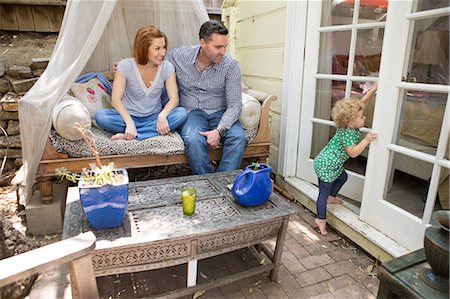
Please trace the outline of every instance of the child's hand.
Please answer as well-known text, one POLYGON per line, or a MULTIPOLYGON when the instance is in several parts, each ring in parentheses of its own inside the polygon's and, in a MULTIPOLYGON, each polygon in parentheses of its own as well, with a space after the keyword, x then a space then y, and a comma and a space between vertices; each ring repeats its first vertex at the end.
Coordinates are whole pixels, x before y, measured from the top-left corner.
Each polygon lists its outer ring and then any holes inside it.
POLYGON ((378 133, 374 131, 369 131, 371 132, 368 132, 364 139, 370 143, 371 142, 377 139, 378 137, 378 133))

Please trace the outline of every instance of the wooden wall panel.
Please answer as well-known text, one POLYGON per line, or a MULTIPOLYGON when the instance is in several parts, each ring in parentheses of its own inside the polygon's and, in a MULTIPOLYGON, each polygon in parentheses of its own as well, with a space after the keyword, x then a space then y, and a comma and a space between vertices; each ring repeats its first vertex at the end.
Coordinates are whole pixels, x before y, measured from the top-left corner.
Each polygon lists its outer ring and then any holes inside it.
POLYGON ((237 0, 234 6, 239 8, 238 9, 236 17, 238 22, 244 19, 249 18, 263 14, 268 12, 272 12, 279 9, 284 9, 286 5, 286 1, 282 0, 260 0, 256 1, 242 0, 237 0))
POLYGON ((236 31, 237 43, 237 48, 269 46, 279 46, 284 44, 285 34, 285 9, 272 13, 244 20, 237 23, 236 31))
POLYGON ((14 5, 4 4, 0 4, 0 29, 9 30, 17 30, 19 29, 17 21, 16 16, 14 5))
MULTIPOLYGON (((65 6, 63 5, 39 5, 3 4, 4 0, 0 0, 0 30, 28 31, 49 32, 58 32, 62 22, 65 6)), ((28 4, 36 2, 32 1, 28 4)))
POLYGON ((18 26, 18 30, 23 31, 35 31, 32 11, 30 6, 22 5, 17 5, 15 6, 15 10, 18 26))
POLYGON ((283 71, 283 48, 260 48, 258 49, 244 49, 237 52, 237 58, 239 62, 241 69, 242 73, 252 76, 282 79, 283 71))

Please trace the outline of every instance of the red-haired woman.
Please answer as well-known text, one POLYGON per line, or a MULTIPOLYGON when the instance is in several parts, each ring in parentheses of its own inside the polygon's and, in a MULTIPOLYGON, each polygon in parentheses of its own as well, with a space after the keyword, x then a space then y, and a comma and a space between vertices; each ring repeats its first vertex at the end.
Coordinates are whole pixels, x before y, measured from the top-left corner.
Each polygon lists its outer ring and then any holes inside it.
POLYGON ((168 61, 164 59, 167 49, 167 36, 155 26, 146 26, 139 29, 136 35, 134 45, 134 57, 124 59, 118 63, 113 85, 112 96, 112 105, 114 109, 101 109, 94 115, 98 126, 110 132, 115 133, 110 139, 116 140, 120 139, 131 140, 136 139, 141 140, 160 135, 164 135, 175 130, 184 123, 187 117, 186 109, 178 107, 179 98, 174 66, 168 61), (164 106, 161 98, 165 88, 169 99, 164 106))

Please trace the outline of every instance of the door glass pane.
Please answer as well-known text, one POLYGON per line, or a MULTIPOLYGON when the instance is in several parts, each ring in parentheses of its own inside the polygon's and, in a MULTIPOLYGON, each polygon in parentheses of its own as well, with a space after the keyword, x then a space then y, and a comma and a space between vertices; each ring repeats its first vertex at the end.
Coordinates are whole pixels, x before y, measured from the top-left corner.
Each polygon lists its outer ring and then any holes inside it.
POLYGON ((358 23, 377 22, 385 21, 386 19, 388 3, 388 0, 380 0, 376 1, 366 0, 360 0, 359 16, 358 23))
POLYGON ((314 123, 313 126, 313 134, 310 157, 312 159, 314 159, 317 155, 323 148, 328 142, 334 134, 335 132, 335 128, 327 125, 314 123))
POLYGON ((393 153, 393 161, 390 175, 388 175, 388 181, 386 185, 386 192, 385 200, 422 219, 429 184, 432 172, 433 164, 398 153, 393 153))
POLYGON ((328 80, 322 79, 318 79, 316 87, 316 101, 315 106, 314 117, 327 120, 331 120, 331 110, 335 103, 339 100, 345 97, 345 81, 328 80))
POLYGON ((322 12, 321 25, 322 27, 327 26, 338 25, 351 24, 352 22, 354 7, 354 3, 347 3, 350 1, 344 1, 326 0, 322 2, 322 12))
POLYGON ((417 3, 417 7, 412 11, 418 11, 416 12, 434 9, 441 8, 449 6, 449 1, 447 0, 418 0, 417 3))
POLYGON ((360 30, 357 31, 356 54, 354 64, 353 75, 360 76, 377 76, 379 70, 384 33, 384 28, 372 28, 374 29, 360 30))
MULTIPOLYGON (((366 93, 369 91, 373 84, 373 82, 353 82, 352 84, 350 97, 352 98, 356 98, 361 99, 364 95, 366 93)), ((372 127, 373 118, 373 114, 376 100, 376 95, 374 95, 372 99, 368 102, 367 106, 364 109, 364 115, 366 116, 365 125, 363 126, 370 128, 372 127)))
POLYGON ((443 16, 443 17, 423 19, 413 22, 414 29, 413 39, 411 44, 412 48, 408 66, 407 76, 406 80, 412 82, 435 84, 442 84, 446 85, 450 84, 449 73, 449 16, 443 16))
POLYGON ((319 56, 318 73, 325 74, 347 74, 347 70, 349 53, 351 31, 339 31, 337 32, 322 32, 320 35, 320 45, 319 56))
POLYGON ((447 94, 415 91, 406 91, 402 100, 399 128, 397 132, 396 143, 402 146, 430 154, 435 155, 441 130, 447 99, 447 94))

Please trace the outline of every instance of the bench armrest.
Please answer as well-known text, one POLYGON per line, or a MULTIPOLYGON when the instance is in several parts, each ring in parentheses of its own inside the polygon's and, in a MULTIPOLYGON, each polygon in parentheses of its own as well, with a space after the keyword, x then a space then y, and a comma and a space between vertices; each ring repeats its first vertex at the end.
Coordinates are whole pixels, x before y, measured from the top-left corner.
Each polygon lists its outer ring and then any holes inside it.
POLYGON ((28 277, 38 272, 47 271, 66 263, 70 263, 72 287, 74 287, 83 298, 98 298, 98 294, 96 282, 91 262, 90 253, 94 251, 96 238, 92 232, 87 232, 74 237, 35 249, 15 256, 0 260, 0 287, 28 277))
POLYGON ((272 101, 273 101, 277 100, 277 96, 273 95, 269 95, 263 99, 262 102, 260 121, 258 129, 258 132, 255 138, 253 139, 252 144, 261 143, 271 143, 270 124, 270 117, 269 112, 270 114, 270 108, 272 101))

